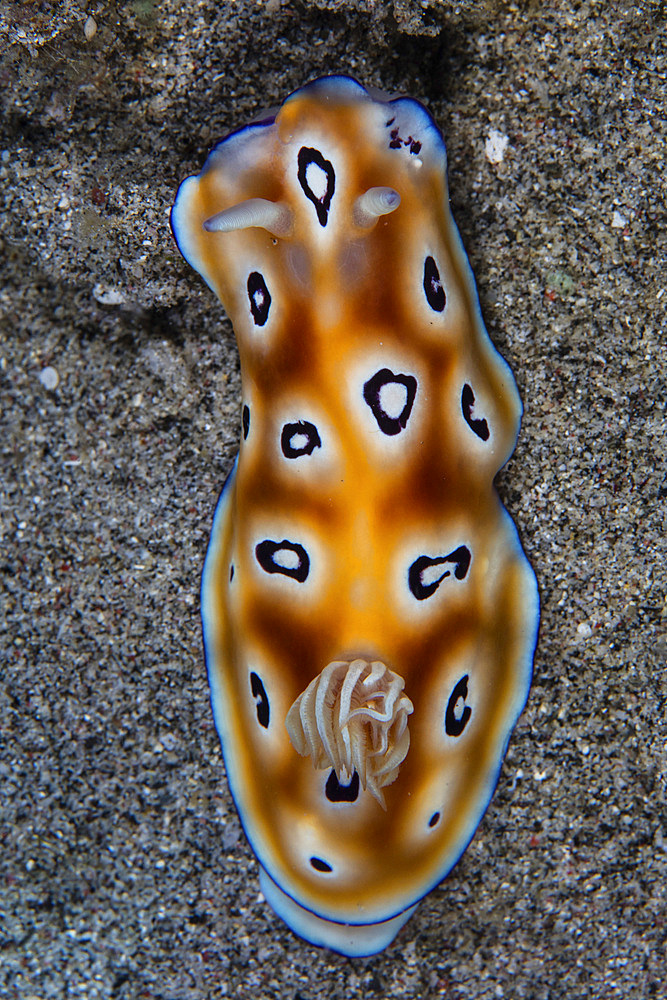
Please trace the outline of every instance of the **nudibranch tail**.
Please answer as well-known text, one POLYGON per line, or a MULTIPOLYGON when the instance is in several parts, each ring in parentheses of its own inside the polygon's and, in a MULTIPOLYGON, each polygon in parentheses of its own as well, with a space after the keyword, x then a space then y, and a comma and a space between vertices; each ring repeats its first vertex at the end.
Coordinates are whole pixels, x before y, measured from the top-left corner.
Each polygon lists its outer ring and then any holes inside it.
POLYGON ((328 664, 295 701, 287 714, 285 725, 295 749, 303 756, 311 755, 315 768, 333 768, 341 785, 349 785, 356 771, 362 784, 385 809, 385 800, 382 789, 396 780, 400 766, 408 752, 410 740, 407 718, 414 710, 412 703, 403 693, 404 680, 380 662, 357 658, 350 661, 336 661, 328 664))
POLYGON ((368 924, 343 923, 324 919, 300 905, 277 885, 261 865, 259 875, 260 886, 265 899, 274 910, 296 934, 316 945, 326 947, 348 956, 359 957, 371 956, 381 951, 391 943, 399 931, 414 913, 417 908, 416 904, 387 920, 368 924))

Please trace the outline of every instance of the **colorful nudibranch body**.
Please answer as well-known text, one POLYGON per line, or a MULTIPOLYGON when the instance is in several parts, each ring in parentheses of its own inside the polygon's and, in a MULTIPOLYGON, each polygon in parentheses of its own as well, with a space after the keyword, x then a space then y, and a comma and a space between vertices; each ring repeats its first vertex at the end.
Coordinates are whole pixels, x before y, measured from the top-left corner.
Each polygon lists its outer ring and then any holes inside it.
POLYGON ((200 175, 183 181, 172 211, 172 226, 181 251, 219 297, 233 320, 240 353, 243 391, 241 448, 216 510, 201 586, 204 639, 214 712, 232 794, 258 861, 263 894, 279 915, 301 936, 351 955, 375 953, 389 943, 423 896, 443 879, 468 845, 492 795, 510 733, 528 694, 538 618, 537 583, 492 482, 514 448, 522 409, 514 379, 485 332, 471 271, 449 209, 444 141, 427 110, 411 99, 381 100, 347 77, 316 80, 290 96, 275 116, 227 136, 211 153, 200 175))

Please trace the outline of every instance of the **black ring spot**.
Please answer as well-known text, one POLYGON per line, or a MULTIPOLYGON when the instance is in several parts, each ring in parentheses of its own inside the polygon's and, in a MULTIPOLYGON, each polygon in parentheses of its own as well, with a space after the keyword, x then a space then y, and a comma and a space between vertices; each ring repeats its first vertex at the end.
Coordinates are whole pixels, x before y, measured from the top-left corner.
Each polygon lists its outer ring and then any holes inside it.
POLYGON ((420 556, 411 565, 408 572, 408 582, 409 588, 415 598, 421 600, 431 596, 435 593, 443 579, 451 576, 451 570, 447 569, 436 579, 428 583, 423 583, 423 573, 429 568, 447 563, 455 563, 454 573, 455 579, 462 580, 467 574, 471 559, 470 549, 462 545, 444 557, 436 557, 420 556))
POLYGON ((470 385, 466 383, 463 388, 461 396, 461 407, 464 418, 474 433, 484 441, 488 440, 489 436, 489 428, 486 419, 478 419, 472 417, 472 411, 475 401, 475 397, 472 389, 470 385))
POLYGON ((250 424, 250 411, 248 406, 244 404, 242 411, 242 425, 243 439, 246 440, 248 436, 250 424))
POLYGON ((429 256, 425 258, 423 285, 425 294, 428 302, 432 309, 437 312, 443 312, 446 302, 446 294, 441 282, 439 271, 433 257, 429 256))
POLYGON ((311 454, 315 448, 321 447, 321 440, 315 425, 307 421, 288 422, 283 426, 281 436, 281 446, 284 457, 291 459, 311 454), (292 440, 297 436, 306 438, 305 443, 295 445, 292 440))
POLYGON ((320 872, 327 873, 331 872, 333 869, 331 865, 322 859, 314 856, 310 858, 310 863, 312 867, 316 870, 320 872))
POLYGON ((251 692, 256 701, 256 709, 258 722, 264 728, 268 728, 270 716, 270 709, 268 697, 265 688, 261 679, 255 672, 250 672, 250 678, 251 692))
POLYGON ((333 768, 326 783, 325 791, 327 799, 332 802, 354 802, 358 799, 360 785, 359 776, 356 770, 355 770, 349 783, 345 786, 339 782, 336 772, 333 768))
POLYGON ((304 582, 308 576, 310 563, 308 555, 304 547, 298 543, 294 543, 284 539, 280 543, 267 539, 257 544, 255 551, 256 557, 261 567, 268 573, 278 573, 294 579, 300 582, 304 582), (297 566, 284 566, 275 557, 281 552, 294 552, 298 558, 297 566))
POLYGON ((388 368, 383 368, 364 384, 363 395, 375 418, 381 431, 388 435, 395 435, 404 429, 410 416, 416 395, 417 387, 417 380, 413 375, 395 374, 388 368), (405 387, 407 395, 405 404, 401 412, 397 417, 393 417, 386 413, 381 404, 381 391, 386 385, 397 384, 405 387))
POLYGON ((429 827, 433 828, 440 820, 440 812, 435 812, 430 818, 428 823, 429 827))
POLYGON ((235 568, 233 564, 230 565, 229 579, 230 583, 232 581, 234 576, 235 568))
POLYGON ((455 710, 457 702, 461 699, 465 702, 468 691, 468 675, 466 674, 456 684, 449 699, 446 710, 445 719, 445 728, 447 735, 457 737, 461 735, 465 728, 471 716, 472 712, 469 706, 465 705, 460 717, 456 717, 455 710))
POLYGON ((271 296, 269 292, 264 278, 260 272, 251 272, 248 277, 247 284, 247 288, 250 304, 251 311, 254 321, 257 326, 263 326, 266 322, 268 318, 271 301, 271 296))
POLYGON ((335 174, 333 166, 330 161, 326 160, 318 150, 313 148, 301 147, 298 156, 298 180, 307 198, 312 202, 315 207, 320 224, 324 227, 327 222, 330 207, 335 188, 335 174), (314 164, 326 173, 326 190, 319 198, 309 186, 306 175, 308 166, 314 164))

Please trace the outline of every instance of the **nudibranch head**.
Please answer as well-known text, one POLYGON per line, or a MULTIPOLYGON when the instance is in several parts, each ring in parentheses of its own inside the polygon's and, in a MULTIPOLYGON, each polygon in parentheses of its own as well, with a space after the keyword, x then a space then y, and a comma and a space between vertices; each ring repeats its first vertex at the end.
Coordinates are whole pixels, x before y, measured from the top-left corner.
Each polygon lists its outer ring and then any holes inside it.
POLYGON ((291 95, 273 117, 234 133, 215 147, 199 176, 183 181, 171 215, 180 250, 220 298, 235 323, 243 383, 241 451, 217 507, 202 582, 202 617, 213 708, 232 794, 260 865, 262 889, 272 906, 298 934, 349 954, 370 954, 388 944, 421 897, 441 881, 463 852, 490 801, 510 733, 528 693, 538 618, 537 586, 514 527, 494 491, 493 478, 514 448, 522 409, 513 377, 486 335, 469 266, 449 210, 444 140, 428 112, 412 99, 381 99, 345 76, 318 80, 291 95))

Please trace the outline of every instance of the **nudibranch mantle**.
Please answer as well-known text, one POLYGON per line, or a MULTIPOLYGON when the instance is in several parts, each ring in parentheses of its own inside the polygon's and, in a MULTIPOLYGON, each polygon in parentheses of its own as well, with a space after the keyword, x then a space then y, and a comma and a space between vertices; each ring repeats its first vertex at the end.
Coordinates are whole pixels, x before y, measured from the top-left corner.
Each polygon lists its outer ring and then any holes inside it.
POLYGON ((465 850, 491 798, 510 734, 528 694, 538 622, 538 587, 511 520, 497 496, 492 480, 514 449, 522 408, 512 373, 485 333, 473 277, 449 208, 444 139, 428 112, 413 99, 380 99, 346 76, 319 79, 289 96, 275 116, 233 133, 214 148, 201 173, 182 182, 172 212, 172 227, 181 252, 219 297, 234 322, 242 373, 242 437, 239 454, 218 502, 202 580, 204 642, 214 713, 231 790, 247 835, 259 860, 263 895, 299 935, 350 955, 372 954, 388 945, 421 898, 442 880, 465 850))

